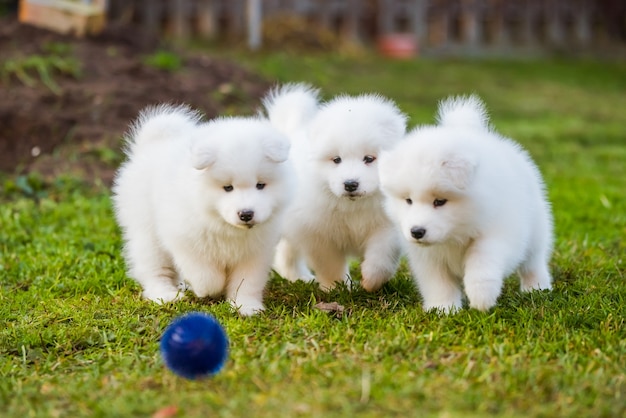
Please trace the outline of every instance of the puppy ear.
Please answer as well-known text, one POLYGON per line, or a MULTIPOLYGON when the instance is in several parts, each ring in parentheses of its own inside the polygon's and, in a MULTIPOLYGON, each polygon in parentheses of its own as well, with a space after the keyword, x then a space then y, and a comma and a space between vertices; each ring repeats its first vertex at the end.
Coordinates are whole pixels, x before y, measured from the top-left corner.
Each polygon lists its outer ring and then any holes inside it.
POLYGON ((191 162, 193 167, 198 170, 202 170, 207 168, 214 164, 216 160, 216 150, 209 144, 193 144, 192 149, 191 162))
POLYGON ((478 164, 477 160, 471 156, 451 156, 441 161, 441 166, 446 180, 456 188, 460 190, 465 190, 473 180, 478 164))
POLYGON ((393 173, 397 172, 398 165, 395 163, 394 154, 391 150, 386 150, 382 149, 378 155, 378 171, 381 188, 385 192, 389 183, 393 182, 390 179, 393 173))
POLYGON ((289 155, 290 145, 290 141, 285 136, 281 134, 269 136, 263 138, 263 145, 265 154, 267 158, 273 162, 277 163, 281 163, 287 160, 289 155))
POLYGON ((191 163, 194 168, 198 170, 206 169, 215 163, 217 159, 217 149, 212 138, 212 131, 208 125, 197 127, 192 137, 191 154, 191 163))

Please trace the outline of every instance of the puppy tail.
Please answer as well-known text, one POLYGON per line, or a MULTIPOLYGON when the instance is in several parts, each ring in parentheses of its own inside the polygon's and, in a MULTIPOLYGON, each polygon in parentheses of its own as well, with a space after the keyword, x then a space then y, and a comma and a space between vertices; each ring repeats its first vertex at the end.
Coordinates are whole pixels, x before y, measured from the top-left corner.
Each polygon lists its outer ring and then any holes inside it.
POLYGON ((263 99, 263 104, 271 123, 284 134, 292 136, 311 120, 318 110, 319 96, 319 90, 305 83, 289 83, 271 90, 263 99))
POLYGON ((138 117, 133 123, 127 136, 127 144, 133 150, 146 144, 162 140, 179 136, 197 124, 202 118, 201 114, 197 111, 193 110, 187 105, 179 105, 159 104, 161 105, 151 106, 146 108, 141 111, 138 117))
POLYGON ((483 129, 489 129, 489 122, 487 112, 484 104, 477 95, 471 95, 469 96, 461 96, 451 97, 440 102, 438 111, 437 120, 440 126, 472 127, 483 129))

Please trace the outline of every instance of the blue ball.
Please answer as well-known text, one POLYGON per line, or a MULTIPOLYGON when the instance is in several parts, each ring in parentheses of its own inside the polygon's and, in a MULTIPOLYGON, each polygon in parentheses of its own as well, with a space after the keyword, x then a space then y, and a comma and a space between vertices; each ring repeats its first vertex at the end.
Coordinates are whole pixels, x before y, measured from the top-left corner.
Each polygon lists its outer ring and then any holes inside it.
POLYGON ((166 366, 176 374, 189 379, 199 379, 219 372, 224 365, 228 355, 228 340, 224 330, 218 321, 210 315, 198 312, 192 312, 176 318, 166 329, 161 339, 160 348, 166 366))

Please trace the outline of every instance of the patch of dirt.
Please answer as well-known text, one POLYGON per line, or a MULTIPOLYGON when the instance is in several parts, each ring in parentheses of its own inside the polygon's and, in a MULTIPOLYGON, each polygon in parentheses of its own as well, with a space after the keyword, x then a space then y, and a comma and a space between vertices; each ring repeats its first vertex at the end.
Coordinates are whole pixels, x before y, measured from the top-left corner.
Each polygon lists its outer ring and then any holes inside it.
POLYGON ((259 99, 270 86, 268 81, 232 63, 206 55, 177 52, 166 56, 183 59, 180 69, 172 71, 145 64, 145 58, 165 49, 160 41, 131 27, 110 25, 100 36, 82 39, 66 36, 18 23, 14 17, 0 18, 0 88, 0 171, 11 173, 39 172, 46 177, 54 177, 62 173, 69 173, 93 181, 110 184, 114 170, 119 161, 119 153, 110 151, 120 149, 122 137, 131 122, 142 108, 159 103, 186 103, 202 111, 209 118, 220 114, 239 113, 252 113, 258 104, 259 99), (7 70, 7 63, 22 61, 34 56, 41 57, 65 54, 80 62, 81 76, 75 77, 58 72, 52 73, 53 89, 43 83, 36 69, 29 70, 28 77, 36 82, 29 86, 13 72, 7 70))

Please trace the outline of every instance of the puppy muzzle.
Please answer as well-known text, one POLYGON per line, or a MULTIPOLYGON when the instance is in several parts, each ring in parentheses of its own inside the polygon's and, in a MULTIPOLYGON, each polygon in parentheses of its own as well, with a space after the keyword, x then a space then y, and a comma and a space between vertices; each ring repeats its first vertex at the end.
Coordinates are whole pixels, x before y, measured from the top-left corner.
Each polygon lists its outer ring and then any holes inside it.
POLYGON ((237 212, 238 217, 241 222, 241 226, 249 229, 255 226, 256 225, 256 221, 254 219, 254 211, 249 209, 245 209, 237 212))

